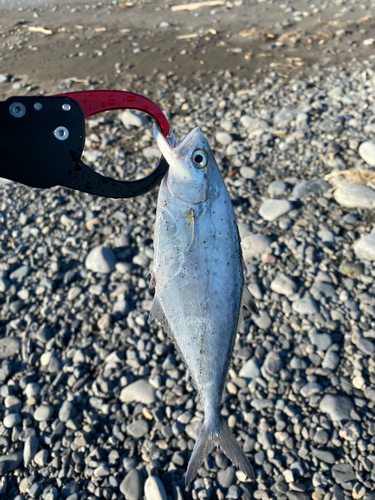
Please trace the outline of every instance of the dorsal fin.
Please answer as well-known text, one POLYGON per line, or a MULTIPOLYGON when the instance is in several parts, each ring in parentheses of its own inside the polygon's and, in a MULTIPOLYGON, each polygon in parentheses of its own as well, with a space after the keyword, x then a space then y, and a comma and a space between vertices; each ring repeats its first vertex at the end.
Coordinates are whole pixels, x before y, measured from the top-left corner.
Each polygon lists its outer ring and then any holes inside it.
POLYGON ((159 322, 163 327, 166 320, 165 315, 161 305, 160 300, 157 295, 155 295, 153 300, 151 309, 148 320, 148 324, 151 324, 156 318, 159 322))
POLYGON ((244 286, 243 288, 242 297, 242 306, 246 307, 251 313, 256 315, 259 316, 259 311, 256 304, 247 287, 248 286, 244 286))

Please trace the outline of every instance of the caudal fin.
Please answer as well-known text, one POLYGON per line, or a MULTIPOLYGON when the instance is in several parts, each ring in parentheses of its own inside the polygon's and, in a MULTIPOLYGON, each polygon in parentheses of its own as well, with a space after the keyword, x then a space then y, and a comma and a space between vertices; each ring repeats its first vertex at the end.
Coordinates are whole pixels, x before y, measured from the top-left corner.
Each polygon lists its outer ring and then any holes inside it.
POLYGON ((231 461, 252 480, 255 480, 255 474, 245 454, 241 448, 225 422, 221 420, 215 424, 208 420, 204 422, 199 434, 190 459, 187 470, 185 484, 187 486, 193 481, 199 469, 209 454, 213 451, 216 446, 220 448, 231 461))

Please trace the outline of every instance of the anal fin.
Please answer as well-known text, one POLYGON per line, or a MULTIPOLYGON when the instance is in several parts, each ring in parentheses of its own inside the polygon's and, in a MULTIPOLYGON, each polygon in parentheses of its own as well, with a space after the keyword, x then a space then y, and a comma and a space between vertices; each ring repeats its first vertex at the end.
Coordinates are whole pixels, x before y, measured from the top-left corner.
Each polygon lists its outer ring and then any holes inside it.
POLYGON ((151 309, 148 320, 148 324, 150 324, 156 319, 160 322, 163 327, 166 320, 165 315, 161 305, 159 297, 155 295, 153 300, 151 309))
POLYGON ((259 311, 255 302, 248 289, 245 284, 243 288, 242 297, 242 306, 246 307, 251 313, 256 315, 259 316, 259 311))

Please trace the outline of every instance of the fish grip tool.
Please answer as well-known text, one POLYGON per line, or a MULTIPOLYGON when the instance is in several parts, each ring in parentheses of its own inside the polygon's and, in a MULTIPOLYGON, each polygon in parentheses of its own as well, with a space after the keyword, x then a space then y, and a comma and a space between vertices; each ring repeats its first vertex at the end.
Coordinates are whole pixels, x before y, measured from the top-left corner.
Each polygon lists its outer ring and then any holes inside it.
POLYGON ((85 142, 85 118, 107 110, 122 109, 140 110, 152 116, 157 122, 164 136, 168 135, 169 125, 166 117, 159 107, 146 97, 131 92, 106 90, 72 92, 50 96, 13 96, 0 103, 0 176, 36 188, 48 188, 59 185, 103 197, 120 198, 128 198, 141 195, 149 191, 159 183, 168 169, 168 164, 162 156, 153 171, 143 178, 132 181, 121 181, 99 174, 81 159, 85 142))

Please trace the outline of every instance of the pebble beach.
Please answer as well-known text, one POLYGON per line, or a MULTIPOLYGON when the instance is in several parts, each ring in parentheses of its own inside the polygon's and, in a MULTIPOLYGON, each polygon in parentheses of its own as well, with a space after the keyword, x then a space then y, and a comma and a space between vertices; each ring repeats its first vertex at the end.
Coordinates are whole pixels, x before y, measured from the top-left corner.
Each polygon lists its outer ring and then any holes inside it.
MULTIPOLYGON (((172 10, 180 2, 88 2, 58 5, 49 3, 1 5, 0 97, 106 88, 129 90, 148 96, 163 109, 178 140, 198 125, 208 139, 230 194, 241 237, 247 284, 259 308, 260 317, 247 314, 238 332, 220 411, 254 467, 256 482, 250 482, 218 449, 208 457, 194 482, 185 489, 185 471, 203 419, 203 410, 188 373, 173 344, 157 324, 146 324, 154 293, 147 274, 153 262, 153 235, 157 190, 132 200, 105 199, 58 187, 43 191, 0 179, 0 494, 9 500, 217 500, 375 500, 375 22, 375 1, 271 2, 241 0, 189 10, 172 10), (134 34, 131 28, 144 20, 146 25, 134 34)), ((152 121, 141 113, 113 111, 87 119, 84 161, 101 173, 118 179, 143 177, 160 158, 151 133, 152 121)))

